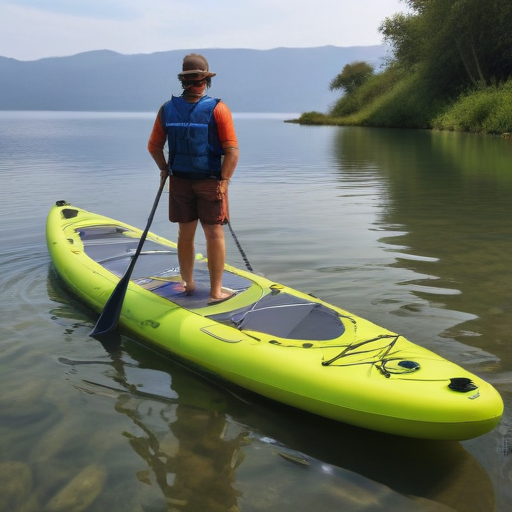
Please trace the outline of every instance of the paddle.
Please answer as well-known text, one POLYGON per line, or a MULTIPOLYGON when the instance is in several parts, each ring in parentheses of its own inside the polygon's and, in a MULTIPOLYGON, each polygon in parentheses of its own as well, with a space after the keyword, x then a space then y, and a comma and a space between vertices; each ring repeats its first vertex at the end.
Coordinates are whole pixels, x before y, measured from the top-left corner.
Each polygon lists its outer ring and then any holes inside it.
POLYGON ((90 333, 90 336, 95 337, 103 335, 115 329, 117 326, 124 299, 131 275, 141 251, 155 214, 166 180, 166 178, 161 180, 159 189, 156 197, 145 229, 141 237, 134 255, 125 273, 118 283, 107 302, 94 328, 90 333))
POLYGON ((252 272, 253 272, 253 268, 248 260, 246 255, 239 242, 231 226, 230 222, 227 222, 227 224, 234 240, 240 252, 248 270, 252 272))

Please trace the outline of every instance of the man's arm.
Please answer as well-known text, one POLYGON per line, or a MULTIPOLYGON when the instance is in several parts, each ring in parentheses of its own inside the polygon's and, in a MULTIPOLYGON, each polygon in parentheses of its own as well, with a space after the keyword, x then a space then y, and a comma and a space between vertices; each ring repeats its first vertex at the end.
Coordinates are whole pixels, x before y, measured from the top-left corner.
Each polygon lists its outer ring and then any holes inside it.
POLYGON ((238 145, 231 113, 229 109, 225 103, 219 102, 214 111, 215 120, 217 124, 219 139, 222 145, 225 154, 223 160, 221 172, 222 179, 228 181, 232 176, 238 163, 239 155, 238 145))
POLYGON ((166 135, 161 122, 162 107, 158 112, 148 143, 148 150, 160 170, 167 173, 168 169, 168 164, 165 157, 164 148, 166 141, 166 135))
POLYGON ((224 149, 225 153, 222 165, 221 176, 223 180, 229 180, 232 176, 236 168, 238 162, 239 156, 239 151, 237 147, 228 147, 224 149))

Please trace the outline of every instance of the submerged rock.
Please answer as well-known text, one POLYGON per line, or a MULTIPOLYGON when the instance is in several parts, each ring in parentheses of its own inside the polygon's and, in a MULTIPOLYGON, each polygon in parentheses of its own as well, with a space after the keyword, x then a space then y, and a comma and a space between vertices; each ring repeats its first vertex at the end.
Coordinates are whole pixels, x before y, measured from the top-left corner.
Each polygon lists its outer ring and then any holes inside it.
POLYGON ((32 495, 32 473, 30 467, 25 463, 13 461, 0 463, 0 484, 1 488, 0 497, 0 511, 13 512, 35 512, 38 508, 35 499, 32 495))
POLYGON ((65 416, 65 417, 50 429, 45 431, 33 448, 29 455, 31 462, 40 462, 49 461, 64 453, 74 453, 84 447, 83 422, 79 416, 65 416))
POLYGON ((107 475, 106 471, 98 466, 94 465, 89 465, 77 475, 49 501, 44 510, 46 512, 81 512, 87 509, 96 499, 102 491, 107 475))

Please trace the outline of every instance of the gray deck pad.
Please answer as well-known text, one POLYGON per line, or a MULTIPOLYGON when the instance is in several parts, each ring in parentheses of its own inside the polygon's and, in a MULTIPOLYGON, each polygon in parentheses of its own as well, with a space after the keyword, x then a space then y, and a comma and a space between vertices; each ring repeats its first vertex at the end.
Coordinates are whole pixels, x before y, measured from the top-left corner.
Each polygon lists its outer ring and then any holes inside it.
MULTIPOLYGON (((315 301, 300 298, 275 290, 270 294, 244 308, 208 317, 239 329, 267 333, 281 338, 320 341, 338 338, 344 331, 344 326, 337 312, 315 301)), ((208 301, 210 288, 207 264, 204 260, 196 261, 194 273, 196 289, 193 294, 187 296, 182 285, 177 254, 173 248, 149 240, 145 242, 143 249, 137 260, 131 279, 144 288, 189 310, 206 307, 208 301)), ((121 277, 128 267, 138 245, 138 239, 129 235, 134 233, 116 226, 109 227, 102 226, 82 229, 80 233, 87 255, 113 273, 121 277)), ((223 277, 223 285, 236 291, 240 292, 250 287, 252 282, 244 277, 225 271, 223 277)))
MULTIPOLYGON (((209 298, 210 283, 207 265, 206 261, 196 261, 194 275, 196 290, 192 295, 186 295, 182 285, 178 260, 176 251, 172 248, 146 239, 141 253, 138 258, 131 277, 132 281, 160 296, 168 299, 188 309, 195 309, 205 307, 209 298)), ((79 233, 84 245, 85 251, 88 256, 116 275, 121 277, 128 267, 131 259, 135 253, 139 242, 137 238, 133 238, 126 229, 114 226, 102 226, 81 229, 79 233)), ((239 292, 251 287, 252 281, 225 270, 223 277, 223 286, 227 287, 239 292)))

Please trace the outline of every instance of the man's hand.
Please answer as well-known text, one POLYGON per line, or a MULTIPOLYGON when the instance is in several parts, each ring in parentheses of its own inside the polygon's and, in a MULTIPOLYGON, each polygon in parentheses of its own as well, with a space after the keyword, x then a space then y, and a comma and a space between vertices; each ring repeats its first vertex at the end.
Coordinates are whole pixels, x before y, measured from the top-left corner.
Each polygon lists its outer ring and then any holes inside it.
POLYGON ((225 194, 227 191, 229 183, 229 180, 223 179, 221 180, 220 181, 219 190, 221 194, 225 194))
POLYGON ((224 149, 225 153, 223 161, 222 166, 221 176, 223 180, 229 180, 232 176, 234 172, 238 162, 239 156, 239 152, 238 148, 233 147, 229 147, 224 149))

